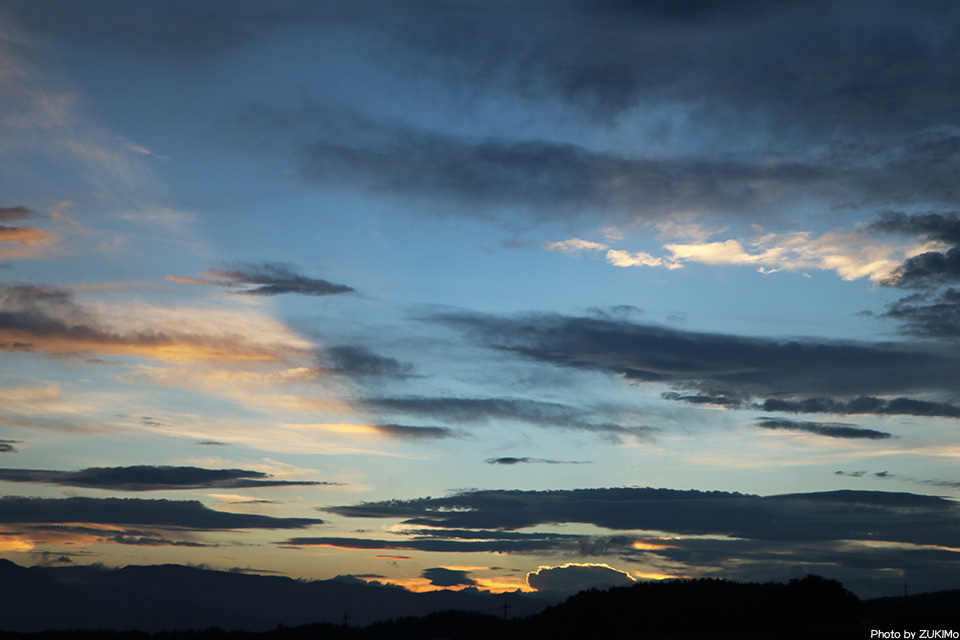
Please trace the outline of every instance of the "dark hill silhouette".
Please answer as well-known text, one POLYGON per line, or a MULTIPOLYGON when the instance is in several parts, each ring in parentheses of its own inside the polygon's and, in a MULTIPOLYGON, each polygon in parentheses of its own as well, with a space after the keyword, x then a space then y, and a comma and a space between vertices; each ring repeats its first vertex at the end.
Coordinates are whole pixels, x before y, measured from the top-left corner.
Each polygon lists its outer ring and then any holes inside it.
POLYGON ((736 639, 868 638, 871 629, 960 629, 960 590, 861 601, 838 582, 817 576, 781 583, 742 583, 711 579, 640 583, 632 586, 580 592, 557 605, 542 610, 543 604, 518 594, 494 596, 459 592, 412 593, 401 589, 343 581, 303 582, 282 578, 227 573, 173 565, 108 570, 94 567, 26 568, 0 560, 0 629, 54 628, 63 629, 141 629, 137 631, 52 631, 27 635, 0 631, 0 640, 55 638, 61 640, 174 640, 182 638, 230 640, 294 640, 322 638, 326 640, 408 640, 424 638, 522 640, 547 637, 552 640, 626 637, 637 640, 698 639, 736 639), (511 617, 505 621, 502 606, 509 601, 511 617), (13 621, 33 620, 31 625, 14 626, 13 621), (343 625, 343 610, 350 612, 349 625, 343 625))
POLYGON ((400 588, 337 580, 305 582, 288 578, 217 571, 178 565, 132 566, 112 570, 97 566, 25 568, 0 559, 0 602, 3 606, 0 630, 33 632, 49 629, 135 629, 154 632, 164 629, 202 629, 214 626, 226 629, 269 630, 280 624, 291 626, 320 622, 342 623, 345 613, 355 626, 407 616, 421 616, 437 611, 454 609, 498 613, 506 600, 516 616, 530 615, 543 609, 547 603, 518 594, 442 591, 417 594, 400 588))

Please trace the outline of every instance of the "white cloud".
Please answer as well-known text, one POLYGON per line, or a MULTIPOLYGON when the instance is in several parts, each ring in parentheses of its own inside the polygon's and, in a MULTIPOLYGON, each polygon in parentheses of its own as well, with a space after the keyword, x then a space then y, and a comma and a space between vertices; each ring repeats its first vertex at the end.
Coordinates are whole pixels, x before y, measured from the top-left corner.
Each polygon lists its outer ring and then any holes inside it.
POLYGON ((564 241, 545 243, 545 248, 550 251, 561 252, 575 255, 587 251, 603 251, 609 249, 608 245, 576 238, 572 238, 564 241))
MULTIPOLYGON (((941 245, 933 242, 891 243, 882 241, 859 231, 846 232, 832 231, 816 236, 810 230, 785 233, 767 233, 748 239, 731 239, 709 242, 672 243, 662 246, 669 255, 659 256, 645 252, 632 252, 577 238, 544 245, 549 250, 578 255, 586 251, 606 251, 606 261, 616 267, 659 267, 676 270, 688 262, 715 266, 733 265, 754 267, 761 273, 768 274, 780 271, 833 271, 845 280, 869 279, 873 283, 883 282, 909 257, 928 251, 944 249, 941 245)), ((704 238, 714 234, 696 224, 680 225, 672 223, 661 227, 665 234, 704 238)), ((762 233, 762 227, 755 226, 755 231, 762 233)))
POLYGON ((683 266, 675 262, 671 262, 644 252, 631 253, 626 251, 610 249, 606 254, 606 258, 609 263, 615 266, 621 267, 644 266, 662 266, 672 270, 683 266))

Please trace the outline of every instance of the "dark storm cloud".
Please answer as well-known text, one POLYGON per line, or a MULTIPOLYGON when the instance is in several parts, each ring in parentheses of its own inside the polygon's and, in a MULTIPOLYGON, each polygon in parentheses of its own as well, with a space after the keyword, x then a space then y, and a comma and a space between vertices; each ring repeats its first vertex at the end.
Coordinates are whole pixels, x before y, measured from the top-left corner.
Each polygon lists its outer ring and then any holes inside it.
POLYGON ((920 293, 908 296, 888 305, 882 316, 896 320, 901 323, 900 331, 905 334, 926 338, 954 340, 960 338, 960 289, 948 288, 935 294, 920 293))
POLYGON ((405 196, 430 196, 469 204, 467 211, 476 213, 477 206, 495 207, 510 204, 529 207, 534 216, 575 217, 589 210, 617 218, 656 217, 678 211, 763 215, 773 208, 808 198, 811 189, 836 203, 879 204, 929 202, 960 205, 960 187, 953 178, 960 166, 960 147, 919 144, 922 138, 953 139, 947 134, 927 133, 884 145, 834 148, 807 157, 781 156, 772 160, 770 152, 672 157, 632 156, 549 140, 457 136, 374 119, 356 113, 307 105, 295 111, 279 112, 262 107, 250 110, 243 120, 244 127, 275 130, 297 139, 297 163, 305 181, 336 187, 347 186, 405 196))
POLYGON ((960 96, 960 74, 955 37, 960 19, 954 2, 939 0, 910 4, 880 0, 865 17, 862 4, 856 1, 762 2, 755 0, 671 3, 659 0, 639 2, 475 2, 457 3, 360 1, 351 3, 247 2, 214 1, 201 5, 183 0, 144 5, 113 0, 46 5, 14 0, 3 7, 17 24, 38 35, 195 64, 196 57, 230 51, 257 39, 281 37, 295 26, 298 33, 322 39, 329 28, 350 30, 355 47, 393 74, 418 80, 427 75, 432 81, 458 89, 509 95, 534 102, 562 103, 605 119, 642 105, 673 105, 690 112, 690 121, 751 122, 759 129, 778 129, 787 134, 921 130, 940 123, 952 123, 960 96))
POLYGON ((0 498, 0 523, 77 523, 156 526, 196 530, 221 530, 254 528, 263 529, 297 529, 324 523, 321 519, 303 518, 279 518, 250 514, 238 514, 215 511, 206 507, 198 501, 184 501, 79 497, 55 499, 7 496, 0 498))
POLYGON ((715 396, 697 393, 698 394, 687 394, 676 392, 664 392, 660 394, 663 399, 688 403, 688 404, 721 406, 733 409, 739 409, 744 407, 744 400, 739 398, 733 398, 725 396, 715 396))
POLYGON ((591 462, 585 461, 575 461, 555 460, 539 458, 523 457, 501 457, 499 458, 489 458, 484 461, 489 464, 506 465, 529 464, 588 464, 591 462))
POLYGON ((444 553, 510 553, 527 554, 553 550, 560 546, 560 542, 548 540, 525 540, 521 541, 505 540, 464 541, 438 538, 402 540, 386 540, 334 537, 294 537, 277 544, 296 547, 307 546, 326 546, 347 549, 386 550, 411 550, 444 553))
POLYGON ((11 440, 0 440, 0 453, 13 453, 18 451, 14 445, 19 443, 21 441, 11 440))
POLYGON ((954 247, 943 252, 937 251, 926 252, 909 258, 903 263, 889 279, 888 283, 897 286, 907 288, 921 288, 932 287, 957 282, 960 278, 960 247, 954 247))
POLYGON ((681 211, 770 216, 770 211, 817 197, 835 206, 960 206, 960 137, 951 129, 960 97, 960 55, 954 41, 960 15, 950 3, 932 2, 919 11, 888 1, 865 22, 857 2, 760 3, 742 1, 672 13, 643 3, 587 3, 564 0, 546 6, 536 2, 467 4, 373 3, 375 19, 345 18, 361 37, 356 40, 367 61, 396 78, 409 78, 425 91, 483 100, 492 97, 554 112, 559 105, 607 123, 642 113, 647 140, 636 143, 644 151, 631 154, 550 138, 506 138, 501 132, 471 129, 469 134, 432 130, 341 107, 318 107, 303 97, 299 109, 262 104, 249 108, 238 120, 248 134, 287 140, 303 180, 329 187, 340 187, 461 203, 443 212, 489 216, 505 205, 517 205, 537 219, 571 218, 592 213, 618 219, 655 218, 681 211), (710 142, 705 151, 686 150, 696 138, 710 142))
POLYGON ((428 195, 476 205, 525 205, 544 215, 576 215, 585 208, 636 215, 638 202, 648 215, 677 210, 694 211, 746 211, 768 206, 771 197, 797 197, 807 189, 846 191, 850 186, 837 181, 837 173, 829 168, 802 162, 771 163, 767 160, 695 158, 687 159, 642 159, 589 150, 574 144, 537 140, 474 139, 373 122, 354 116, 363 132, 362 140, 336 136, 301 147, 297 159, 304 180, 331 186, 347 186, 402 195, 428 195))
POLYGON ((326 371, 348 375, 363 376, 398 376, 411 374, 413 370, 413 366, 390 357, 379 355, 367 348, 359 345, 344 345, 325 348, 321 357, 326 371))
POLYGON ((20 221, 28 218, 36 212, 24 206, 14 206, 12 207, 0 207, 0 222, 11 221, 20 221))
POLYGON ((960 362, 947 351, 932 352, 912 344, 798 340, 779 340, 697 332, 629 322, 551 314, 534 314, 508 317, 471 313, 448 313, 425 318, 455 328, 477 344, 539 362, 557 366, 600 371, 638 382, 657 382, 696 389, 703 395, 734 398, 745 396, 785 396, 889 394, 918 390, 954 393, 954 381, 960 374, 960 362))
POLYGON ((168 276, 168 279, 179 282, 230 287, 241 287, 249 285, 257 285, 253 288, 231 291, 237 294, 263 296, 271 296, 291 293, 304 295, 321 296, 355 292, 352 287, 306 276, 299 273, 290 265, 269 262, 261 263, 235 262, 212 267, 205 271, 202 278, 197 278, 178 276, 168 276))
POLYGON ((747 399, 724 396, 713 396, 702 394, 686 394, 675 392, 663 392, 660 397, 667 400, 684 402, 697 405, 707 405, 718 406, 730 409, 749 409, 767 412, 781 412, 799 414, 815 413, 820 414, 855 415, 904 415, 960 418, 960 407, 950 403, 929 401, 903 397, 885 399, 872 396, 861 396, 850 399, 839 399, 827 397, 821 397, 785 400, 777 398, 769 398, 762 401, 752 402, 747 399))
POLYGON ((886 211, 880 213, 879 219, 869 225, 870 229, 886 233, 921 237, 933 240, 939 240, 953 244, 960 244, 960 212, 934 212, 910 214, 900 211, 886 211))
POLYGON ((128 491, 203 489, 228 489, 266 487, 334 485, 338 483, 307 481, 289 481, 271 480, 267 473, 238 469, 210 469, 182 466, 141 466, 89 468, 77 471, 65 471, 18 469, 0 469, 0 481, 13 482, 55 484, 55 485, 128 491))
MULTIPOLYGON (((881 214, 880 219, 870 225, 870 229, 886 233, 919 237, 931 241, 938 241, 952 246, 946 249, 930 251, 908 258, 887 280, 885 284, 906 288, 928 288, 960 281, 960 217, 959 212, 934 212, 911 214, 898 211, 888 211, 881 214)), ((955 137, 955 146, 960 148, 960 137, 955 137)))
POLYGON ((859 428, 854 425, 839 423, 827 423, 803 421, 802 422, 780 419, 758 418, 757 426, 764 429, 803 432, 834 438, 853 439, 869 439, 874 440, 891 438, 892 434, 871 429, 859 428))
POLYGON ((477 582, 469 577, 469 571, 461 570, 452 570, 441 567, 427 568, 421 572, 421 577, 428 579, 432 585, 441 587, 464 586, 476 586, 477 582))
MULTIPOLYGON (((721 3, 613 2, 551 2, 548 20, 534 3, 504 19, 503 12, 454 11, 438 14, 415 4, 409 14, 420 19, 397 25, 392 33, 429 68, 439 68, 449 81, 489 87, 500 83, 521 96, 565 102, 606 118, 649 102, 689 105, 694 117, 719 121, 749 117, 759 126, 793 125, 784 131, 898 131, 933 122, 953 122, 955 104, 960 100, 960 55, 953 46, 960 16, 952 2, 927 2, 919 11, 898 2, 879 2, 866 18, 858 2, 761 2, 745 0, 721 3)), ((393 56, 398 66, 408 63, 402 56, 393 56)))
POLYGON ((453 529, 517 529, 562 523, 581 523, 614 530, 654 530, 686 535, 723 535, 754 540, 785 541, 874 540, 955 546, 960 543, 960 508, 953 501, 938 497, 901 493, 849 491, 761 496, 713 491, 708 492, 642 488, 611 488, 550 491, 469 491, 442 498, 395 500, 329 508, 325 510, 344 517, 397 518, 408 524, 453 529))
POLYGON ((197 64, 198 57, 209 56, 230 51, 262 38, 272 30, 310 23, 321 25, 344 18, 362 16, 362 11, 347 6, 341 7, 325 3, 311 4, 283 1, 265 5, 255 2, 224 0, 212 0, 201 5, 185 0, 172 0, 161 3, 133 4, 118 0, 94 0, 81 6, 70 3, 55 3, 38 10, 34 3, 14 0, 2 8, 21 25, 41 36, 51 36, 107 50, 114 54, 119 50, 125 56, 135 55, 184 64, 197 64))
POLYGON ((649 438, 655 429, 643 426, 628 426, 607 422, 590 421, 588 412, 568 405, 517 398, 473 398, 412 396, 408 397, 385 397, 364 399, 360 402, 369 408, 381 411, 433 417, 460 424, 483 424, 491 421, 514 420, 542 427, 588 431, 616 439, 623 435, 643 439, 649 438))
POLYGON ((887 400, 869 396, 863 396, 845 401, 828 398, 811 398, 800 400, 767 399, 761 403, 752 404, 749 408, 767 411, 776 411, 792 413, 826 413, 850 415, 903 415, 941 417, 960 417, 960 407, 949 403, 919 400, 905 397, 900 397, 887 400))

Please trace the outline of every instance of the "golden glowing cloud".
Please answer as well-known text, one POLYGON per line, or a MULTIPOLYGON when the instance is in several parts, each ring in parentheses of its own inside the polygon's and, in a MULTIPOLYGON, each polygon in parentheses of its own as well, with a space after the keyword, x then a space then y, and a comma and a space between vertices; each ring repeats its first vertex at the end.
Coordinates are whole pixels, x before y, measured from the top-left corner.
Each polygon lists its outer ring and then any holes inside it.
POLYGON ((631 544, 633 549, 645 551, 653 551, 667 549, 677 548, 676 546, 637 540, 631 544))
POLYGON ((57 241, 57 236, 50 232, 41 229, 30 227, 10 227, 0 226, 0 242, 7 243, 36 244, 42 243, 47 244, 52 243, 57 241))

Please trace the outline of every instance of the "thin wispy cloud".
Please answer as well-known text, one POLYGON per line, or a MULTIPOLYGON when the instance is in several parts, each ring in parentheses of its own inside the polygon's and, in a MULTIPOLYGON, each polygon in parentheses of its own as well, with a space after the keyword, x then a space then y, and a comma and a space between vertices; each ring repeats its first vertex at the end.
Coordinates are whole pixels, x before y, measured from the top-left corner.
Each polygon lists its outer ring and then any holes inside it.
POLYGON ((797 421, 781 419, 757 418, 757 426, 763 429, 774 430, 781 430, 806 433, 833 438, 878 440, 891 438, 892 434, 871 429, 861 428, 851 424, 841 423, 824 423, 805 421, 797 421))
POLYGON ((245 263, 241 262, 212 267, 203 273, 203 277, 167 276, 168 280, 183 283, 206 285, 234 288, 233 293, 244 295, 267 296, 286 294, 295 294, 321 296, 355 292, 352 287, 302 275, 289 265, 274 263, 245 263))
POLYGON ((339 484, 330 482, 274 480, 267 473, 240 469, 207 469, 195 467, 153 466, 139 466, 90 468, 77 471, 61 471, 22 469, 0 469, 0 482, 32 483, 126 491, 178 490, 215 488, 222 489, 297 486, 327 486, 339 484))
POLYGON ((217 511, 207 508, 198 501, 148 500, 132 498, 37 498, 14 496, 0 497, 0 524, 67 524, 74 523, 169 526, 200 531, 205 530, 261 528, 266 529, 297 529, 324 523, 318 518, 281 518, 252 514, 240 514, 217 511))
POLYGON ((530 457, 509 457, 489 458, 485 460, 486 463, 496 465, 505 465, 510 466, 524 464, 590 464, 590 461, 580 461, 558 460, 530 457))

